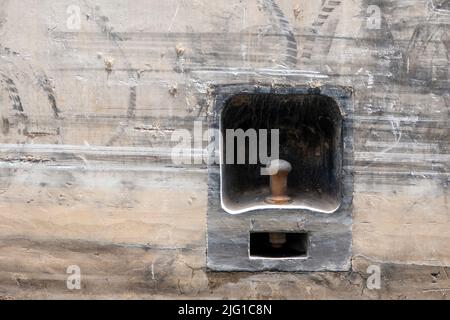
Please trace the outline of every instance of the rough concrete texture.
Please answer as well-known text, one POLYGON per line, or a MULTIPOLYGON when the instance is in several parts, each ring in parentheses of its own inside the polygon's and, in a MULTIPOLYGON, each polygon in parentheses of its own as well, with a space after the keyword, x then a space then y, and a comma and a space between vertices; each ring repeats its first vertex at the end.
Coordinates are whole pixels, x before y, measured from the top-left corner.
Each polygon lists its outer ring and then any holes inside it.
POLYGON ((66 0, 0 0, 0 297, 5 298, 173 298, 196 297, 238 298, 367 298, 448 298, 450 255, 450 206, 448 201, 450 177, 450 96, 449 91, 450 7, 449 0, 348 1, 228 0, 224 1, 66 0), (203 121, 206 130, 213 86, 220 84, 340 86, 353 87, 355 112, 353 118, 355 163, 351 170, 354 177, 352 272, 336 273, 211 273, 206 270, 207 167, 203 165, 174 164, 171 158, 172 132, 176 129, 193 130, 195 120, 203 121), (68 291, 66 270, 69 265, 79 265, 82 273, 82 291, 68 291), (381 266, 381 290, 369 290, 366 286, 368 265, 381 266), (367 18, 378 13, 371 5, 379 6, 381 19, 379 27, 367 18))

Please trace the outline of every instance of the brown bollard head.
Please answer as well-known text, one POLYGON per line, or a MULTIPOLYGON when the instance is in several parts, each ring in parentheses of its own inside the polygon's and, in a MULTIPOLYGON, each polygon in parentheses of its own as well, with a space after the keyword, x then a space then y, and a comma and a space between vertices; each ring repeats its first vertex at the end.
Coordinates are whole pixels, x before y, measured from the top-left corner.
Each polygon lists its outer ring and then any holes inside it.
POLYGON ((280 205, 287 204, 291 202, 291 198, 288 196, 287 183, 289 173, 292 171, 292 166, 288 161, 277 159, 279 160, 273 160, 268 164, 267 169, 270 175, 271 175, 270 184, 271 195, 265 199, 266 203, 280 205))

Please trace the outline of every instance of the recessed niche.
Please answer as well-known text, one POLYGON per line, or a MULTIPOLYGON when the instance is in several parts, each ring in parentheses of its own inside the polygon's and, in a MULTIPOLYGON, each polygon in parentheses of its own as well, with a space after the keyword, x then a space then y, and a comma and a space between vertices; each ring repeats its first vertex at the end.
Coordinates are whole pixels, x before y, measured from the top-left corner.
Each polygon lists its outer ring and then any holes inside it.
POLYGON ((450 11, 450 1, 446 0, 432 0, 432 9, 443 11, 450 11))
POLYGON ((223 209, 232 215, 259 209, 305 209, 326 213, 335 212, 341 206, 342 190, 342 155, 343 151, 342 130, 342 116, 339 106, 333 98, 318 94, 281 94, 258 93, 254 94, 237 94, 228 99, 222 111, 220 119, 220 128, 223 138, 221 146, 221 199, 223 209), (249 139, 245 143, 245 164, 239 164, 237 148, 238 144, 234 142, 234 161, 230 164, 226 164, 227 152, 227 129, 241 129, 245 132, 249 129, 254 129, 258 135, 263 128, 268 132, 267 155, 271 155, 270 130, 279 129, 279 159, 288 161, 292 166, 287 182, 290 202, 282 205, 273 205, 265 201, 270 193, 270 176, 261 175, 261 170, 266 165, 260 161, 251 165, 249 139))
POLYGON ((308 237, 307 233, 290 233, 276 232, 272 233, 266 232, 260 232, 256 233, 250 233, 249 250, 250 258, 259 259, 291 259, 306 258, 308 253, 308 237))

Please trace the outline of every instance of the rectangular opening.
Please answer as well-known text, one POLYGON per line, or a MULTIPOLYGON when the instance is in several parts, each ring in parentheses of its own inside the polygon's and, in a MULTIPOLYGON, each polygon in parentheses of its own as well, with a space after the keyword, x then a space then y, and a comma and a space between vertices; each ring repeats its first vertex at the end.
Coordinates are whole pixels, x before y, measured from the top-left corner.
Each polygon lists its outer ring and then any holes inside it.
POLYGON ((249 242, 250 250, 250 258, 269 259, 305 258, 308 254, 308 233, 294 233, 272 232, 257 232, 255 233, 250 233, 250 244, 249 242))
POLYGON ((293 200, 282 209, 309 209, 319 212, 334 213, 341 206, 342 158, 343 139, 342 134, 342 114, 336 101, 332 97, 316 94, 238 94, 228 99, 221 113, 221 130, 224 141, 221 151, 223 159, 227 159, 229 152, 234 158, 231 163, 225 162, 221 167, 222 201, 223 207, 228 213, 236 214, 273 207, 265 201, 270 194, 270 177, 260 173, 265 164, 259 161, 255 164, 250 161, 251 153, 260 148, 259 142, 264 141, 259 135, 260 130, 264 130, 268 133, 267 142, 268 157, 271 153, 270 133, 274 130, 279 131, 279 158, 290 163, 292 167, 287 183, 288 196, 293 200), (238 163, 238 142, 243 139, 245 143, 243 150, 245 154, 245 163, 238 163), (238 138, 231 136, 232 141, 228 141, 227 131, 248 133, 249 136, 238 138), (257 138, 251 145, 249 135, 254 132, 257 138))

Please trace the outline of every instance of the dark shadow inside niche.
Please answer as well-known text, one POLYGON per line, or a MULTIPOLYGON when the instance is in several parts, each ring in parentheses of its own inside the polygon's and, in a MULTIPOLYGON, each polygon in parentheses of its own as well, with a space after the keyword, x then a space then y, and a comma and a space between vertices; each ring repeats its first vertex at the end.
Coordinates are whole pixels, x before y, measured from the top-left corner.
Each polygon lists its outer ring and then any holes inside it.
MULTIPOLYGON (((290 162, 293 169, 288 178, 288 186, 289 194, 293 200, 289 207, 296 208, 305 207, 324 212, 334 212, 340 206, 341 190, 342 148, 342 117, 337 103, 330 97, 317 94, 291 95, 271 94, 238 94, 229 99, 225 105, 221 117, 221 129, 224 140, 222 148, 222 158, 226 159, 227 129, 246 131, 253 128, 258 134, 260 129, 268 129, 268 155, 271 155, 270 130, 278 129, 280 146, 279 153, 279 158, 290 162)), ((236 139, 234 145, 234 159, 233 164, 223 164, 221 173, 223 205, 234 214, 256 207, 262 207, 266 206, 264 199, 270 192, 270 177, 261 175, 261 170, 265 165, 259 162, 255 164, 249 164, 249 156, 250 144, 246 138, 245 147, 245 164, 238 164, 238 144, 236 139)))

